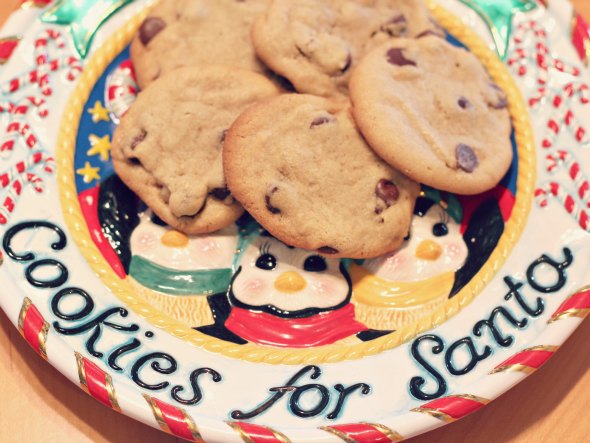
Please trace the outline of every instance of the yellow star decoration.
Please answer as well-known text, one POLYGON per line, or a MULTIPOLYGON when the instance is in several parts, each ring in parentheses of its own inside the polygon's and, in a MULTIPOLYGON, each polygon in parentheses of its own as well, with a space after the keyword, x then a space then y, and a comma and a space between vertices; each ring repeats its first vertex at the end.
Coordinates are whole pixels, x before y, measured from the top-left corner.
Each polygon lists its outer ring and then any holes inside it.
POLYGON ((93 108, 88 109, 88 113, 92 114, 92 119, 95 124, 101 121, 109 122, 110 120, 108 110, 104 107, 100 101, 96 101, 93 108))
POLYGON ((111 148, 110 136, 106 135, 103 137, 99 137, 92 133, 89 137, 91 148, 87 151, 87 155, 91 156, 96 155, 100 155, 100 159, 105 162, 109 160, 109 155, 111 148))
POLYGON ((99 172, 101 167, 92 167, 90 162, 86 161, 84 167, 76 170, 76 173, 82 176, 85 183, 90 183, 94 180, 100 181, 100 176, 99 172))

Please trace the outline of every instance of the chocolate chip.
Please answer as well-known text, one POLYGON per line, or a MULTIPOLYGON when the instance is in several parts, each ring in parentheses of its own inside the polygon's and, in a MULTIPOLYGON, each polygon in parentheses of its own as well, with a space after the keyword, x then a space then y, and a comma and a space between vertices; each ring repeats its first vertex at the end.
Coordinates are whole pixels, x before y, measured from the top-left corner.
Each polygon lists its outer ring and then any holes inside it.
POLYGON ((499 110, 500 109, 504 109, 508 107, 508 102, 507 98, 503 97, 501 97, 499 101, 496 103, 491 104, 491 106, 495 109, 499 110))
POLYGON ((139 38, 143 45, 147 46, 154 37, 158 34, 166 27, 166 23, 160 18, 154 17, 147 17, 144 21, 140 27, 139 32, 139 38))
POLYGON ((271 201, 272 195, 276 193, 278 189, 279 188, 275 187, 271 189, 270 193, 265 196, 265 200, 266 208, 269 212, 276 215, 276 214, 280 214, 282 211, 278 208, 272 205, 271 201))
POLYGON ((386 179, 381 179, 376 186, 375 193, 377 197, 384 201, 387 207, 390 207, 398 201, 400 194, 398 187, 391 181, 386 179))
POLYGON ((457 102, 459 106, 463 109, 469 109, 473 107, 473 106, 470 101, 466 98, 464 97, 460 97, 457 102))
POLYGON ((498 101, 494 103, 489 103, 489 106, 495 109, 503 109, 507 107, 508 107, 508 101, 505 93, 498 85, 494 83, 490 83, 489 86, 497 92, 498 92, 498 101))
POLYGON ((468 173, 472 173, 476 169, 479 164, 478 159, 473 149, 469 146, 465 144, 459 144, 456 148, 456 157, 459 168, 468 173))
POLYGON ((143 129, 142 129, 140 133, 136 136, 133 139, 131 143, 131 148, 132 150, 136 148, 146 137, 147 135, 147 131, 143 129))
POLYGON ((403 50, 399 48, 392 48, 387 51, 386 57, 387 55, 387 60, 390 64, 400 66, 404 66, 408 65, 412 66, 416 66, 415 62, 406 58, 403 54, 403 50))
POLYGON ((324 116, 320 116, 322 117, 316 117, 312 122, 310 126, 310 128, 312 128, 331 122, 332 120, 331 118, 324 116))
POLYGON ((209 192, 209 196, 210 195, 216 199, 219 200, 223 201, 224 200, 231 195, 230 191, 226 188, 214 188, 209 192))
POLYGON ((380 31, 386 33, 392 37, 399 37, 407 33, 407 19, 403 14, 399 14, 386 22, 380 26, 380 31))
POLYGON ((317 251, 320 253, 327 255, 331 255, 338 254, 339 252, 339 250, 335 248, 328 246, 322 246, 324 247, 320 247, 317 251))
POLYGON ((345 62, 344 66, 341 68, 341 72, 344 73, 349 69, 352 63, 352 57, 350 53, 348 53, 345 62))

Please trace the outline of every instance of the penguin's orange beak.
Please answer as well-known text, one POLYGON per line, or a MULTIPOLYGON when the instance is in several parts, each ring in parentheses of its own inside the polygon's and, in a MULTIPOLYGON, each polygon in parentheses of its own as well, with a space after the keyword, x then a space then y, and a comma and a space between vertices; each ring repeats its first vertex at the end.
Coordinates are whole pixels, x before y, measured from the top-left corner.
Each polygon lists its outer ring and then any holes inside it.
POLYGON ((182 248, 187 246, 189 242, 189 238, 184 234, 176 230, 172 230, 167 232, 163 235, 161 239, 161 243, 166 246, 176 248, 182 248))
POLYGON ((442 254, 442 248, 439 244, 434 241, 430 240, 425 240, 420 243, 416 249, 415 254, 416 257, 425 260, 436 261, 442 254))
POLYGON ((304 289, 307 285, 306 281, 299 273, 292 271, 282 273, 275 281, 274 285, 277 290, 284 293, 295 293, 300 291, 304 289))

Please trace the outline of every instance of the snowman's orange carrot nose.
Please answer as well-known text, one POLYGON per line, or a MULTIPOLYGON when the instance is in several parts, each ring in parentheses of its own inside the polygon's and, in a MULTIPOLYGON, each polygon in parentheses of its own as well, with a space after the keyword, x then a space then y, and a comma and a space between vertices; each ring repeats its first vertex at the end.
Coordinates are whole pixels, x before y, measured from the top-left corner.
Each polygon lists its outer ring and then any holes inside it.
POLYGON ((161 238, 161 243, 166 246, 176 248, 181 248, 187 246, 189 242, 189 238, 184 234, 178 231, 172 230, 165 233, 161 238))
POLYGON ((281 292, 286 293, 293 293, 298 292, 302 290, 306 287, 307 283, 305 279, 298 273, 293 271, 283 273, 276 279, 274 284, 275 288, 281 292))
POLYGON ((434 241, 430 240, 425 240, 420 243, 416 249, 415 254, 416 257, 425 260, 429 260, 433 261, 438 259, 442 253, 442 248, 439 244, 434 241))

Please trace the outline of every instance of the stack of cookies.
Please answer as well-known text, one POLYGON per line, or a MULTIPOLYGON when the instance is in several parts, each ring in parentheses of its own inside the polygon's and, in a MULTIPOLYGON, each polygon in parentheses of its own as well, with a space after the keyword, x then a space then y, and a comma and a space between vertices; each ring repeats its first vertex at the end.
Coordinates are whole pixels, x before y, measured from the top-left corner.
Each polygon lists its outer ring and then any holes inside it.
POLYGON ((117 129, 113 145, 114 168, 126 184, 167 224, 188 234, 210 233, 231 224, 246 210, 274 236, 286 244, 336 257, 367 258, 389 253, 399 247, 407 233, 420 183, 458 194, 478 194, 496 186, 512 163, 511 126, 505 93, 496 86, 475 56, 446 42, 444 35, 421 0, 162 0, 141 26, 130 50, 142 92, 117 129))

